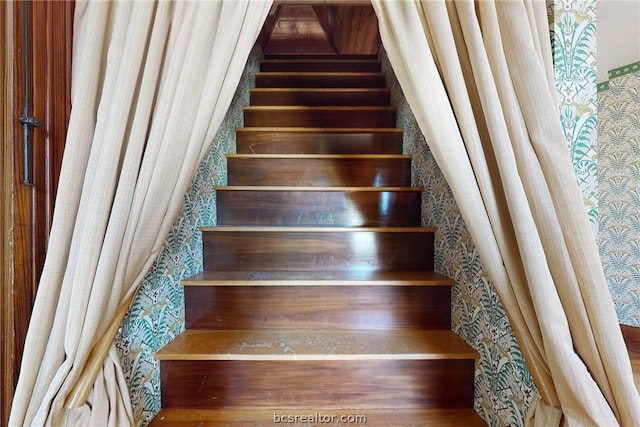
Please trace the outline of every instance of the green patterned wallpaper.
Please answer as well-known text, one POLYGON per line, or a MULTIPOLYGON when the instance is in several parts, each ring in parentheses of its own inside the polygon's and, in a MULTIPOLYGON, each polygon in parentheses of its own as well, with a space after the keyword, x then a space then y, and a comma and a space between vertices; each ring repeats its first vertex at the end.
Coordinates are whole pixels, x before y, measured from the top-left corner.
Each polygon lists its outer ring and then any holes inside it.
POLYGON ((610 81, 599 93, 598 105, 599 117, 598 129, 600 181, 600 196, 599 239, 601 255, 605 272, 620 322, 627 325, 640 326, 640 62, 608 72, 610 81))
MULTIPOLYGON (((448 186, 433 159, 394 78, 390 76, 390 83, 394 88, 394 101, 399 107, 399 119, 405 127, 405 150, 414 156, 414 183, 425 188, 424 197, 423 222, 439 227, 436 243, 436 265, 438 270, 454 278, 452 328, 474 346, 481 354, 476 373, 476 408, 491 426, 521 426, 535 388, 512 333, 503 309, 487 276, 481 266, 477 252, 461 218, 448 186)), ((184 329, 184 305, 180 279, 200 271, 202 267, 202 248, 198 226, 215 224, 215 194, 212 187, 225 183, 226 178, 224 153, 234 152, 234 128, 242 122, 242 106, 248 104, 248 88, 252 83, 252 75, 257 69, 261 53, 258 47, 253 51, 229 113, 190 187, 162 252, 145 279, 116 339, 130 391, 136 425, 146 425, 160 409, 160 391, 159 368, 152 354, 184 329)), ((590 93, 593 70, 595 0, 557 1, 549 9, 556 22, 552 30, 555 43, 562 43, 554 51, 557 70, 558 90, 561 97, 561 116, 575 163, 578 177, 592 220, 597 214, 595 151, 595 102, 590 93)))

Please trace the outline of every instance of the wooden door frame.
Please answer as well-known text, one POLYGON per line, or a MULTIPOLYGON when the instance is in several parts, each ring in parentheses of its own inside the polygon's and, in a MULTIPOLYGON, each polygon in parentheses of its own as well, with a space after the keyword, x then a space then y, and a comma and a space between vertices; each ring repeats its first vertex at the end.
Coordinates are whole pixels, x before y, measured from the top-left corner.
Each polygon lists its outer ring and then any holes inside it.
POLYGON ((0 287, 0 331, 3 337, 0 364, 0 425, 7 424, 13 393, 18 376, 25 336, 46 251, 71 105, 70 94, 72 33, 74 2, 13 1, 0 3, 0 52, 4 53, 0 70, 0 97, 2 104, 2 148, 0 152, 0 229, 2 233, 0 249, 1 278, 0 287), (23 91, 26 83, 30 86, 31 98, 30 115, 40 118, 41 124, 32 134, 33 160, 31 166, 34 185, 24 185, 23 180, 24 163, 22 150, 23 130, 19 120, 24 110, 23 91), (23 60, 25 3, 30 47, 31 78, 25 83, 23 60))

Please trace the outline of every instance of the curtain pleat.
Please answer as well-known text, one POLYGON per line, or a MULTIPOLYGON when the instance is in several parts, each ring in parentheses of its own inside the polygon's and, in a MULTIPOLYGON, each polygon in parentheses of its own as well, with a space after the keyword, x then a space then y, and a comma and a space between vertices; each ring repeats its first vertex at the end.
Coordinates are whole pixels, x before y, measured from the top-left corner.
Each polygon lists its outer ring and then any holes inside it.
POLYGON ((192 177, 222 121, 236 89, 249 54, 271 5, 271 1, 256 0, 209 2, 77 2, 75 11, 71 115, 48 251, 29 328, 21 370, 10 418, 10 426, 40 425, 117 426, 134 424, 125 379, 114 346, 106 357, 86 404, 77 408, 65 409, 65 401, 81 374, 91 352, 120 307, 133 294, 162 247, 192 177))
POLYGON ((517 340, 540 394, 532 403, 526 424, 538 426, 640 426, 640 401, 595 242, 576 181, 560 122, 556 101, 545 2, 533 0, 487 1, 458 0, 392 1, 374 0, 383 44, 404 93, 435 158, 449 184, 486 269, 506 311, 517 340))

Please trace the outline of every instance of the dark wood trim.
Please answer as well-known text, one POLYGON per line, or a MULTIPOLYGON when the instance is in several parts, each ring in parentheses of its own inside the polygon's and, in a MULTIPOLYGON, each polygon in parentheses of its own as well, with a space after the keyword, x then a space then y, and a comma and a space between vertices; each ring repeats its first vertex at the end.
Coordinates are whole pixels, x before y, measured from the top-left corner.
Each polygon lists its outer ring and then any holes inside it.
POLYGON ((628 351, 635 353, 640 353, 640 327, 636 327, 622 324, 620 326, 628 351))
POLYGON ((0 13, 3 19, 1 30, 2 64, 3 135, 1 200, 2 254, 2 331, 3 335, 2 356, 2 399, 0 420, 4 426, 7 421, 14 389, 17 381, 26 333, 46 251, 71 105, 70 93, 72 33, 74 2, 33 1, 29 2, 1 2, 0 13), (30 186, 23 183, 24 164, 22 142, 22 127, 18 120, 23 114, 25 84, 31 92, 30 114, 40 119, 42 125, 33 132, 33 162, 31 166, 34 185, 30 186), (25 9, 26 4, 27 21, 30 47, 31 77, 26 82, 24 76, 23 53, 27 47, 23 36, 25 9))
POLYGON ((0 262, 2 270, 0 281, 1 304, 0 309, 0 326, 3 339, 0 372, 1 389, 0 394, 0 424, 7 425, 14 387, 13 376, 13 353, 14 343, 12 286, 13 282, 13 273, 11 256, 12 236, 12 224, 13 220, 11 212, 12 200, 12 156, 13 145, 12 141, 13 133, 8 131, 11 127, 11 122, 14 100, 12 95, 13 85, 13 63, 12 59, 13 31, 13 9, 16 5, 12 2, 0 2, 0 51, 3 55, 0 70, 0 102, 2 103, 1 128, 6 130, 2 132, 2 147, 0 151, 0 232, 0 262))

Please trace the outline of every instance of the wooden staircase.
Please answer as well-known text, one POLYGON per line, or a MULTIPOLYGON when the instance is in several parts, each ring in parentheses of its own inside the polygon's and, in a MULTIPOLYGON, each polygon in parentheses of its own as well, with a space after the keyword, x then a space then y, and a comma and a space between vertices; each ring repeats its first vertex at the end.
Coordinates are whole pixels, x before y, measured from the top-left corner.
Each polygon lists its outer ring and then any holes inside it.
POLYGON ((462 426, 486 425, 473 409, 475 351, 450 330, 451 280, 433 271, 434 229, 421 226, 421 188, 411 187, 411 157, 402 154, 402 130, 395 128, 395 116, 378 59, 370 57, 275 57, 264 60, 251 93, 251 106, 245 108, 245 127, 237 130, 237 154, 228 156, 228 186, 216 188, 218 226, 203 228, 204 272, 185 280, 186 331, 156 355, 161 365, 162 409, 151 426, 270 426, 277 425, 462 426))

